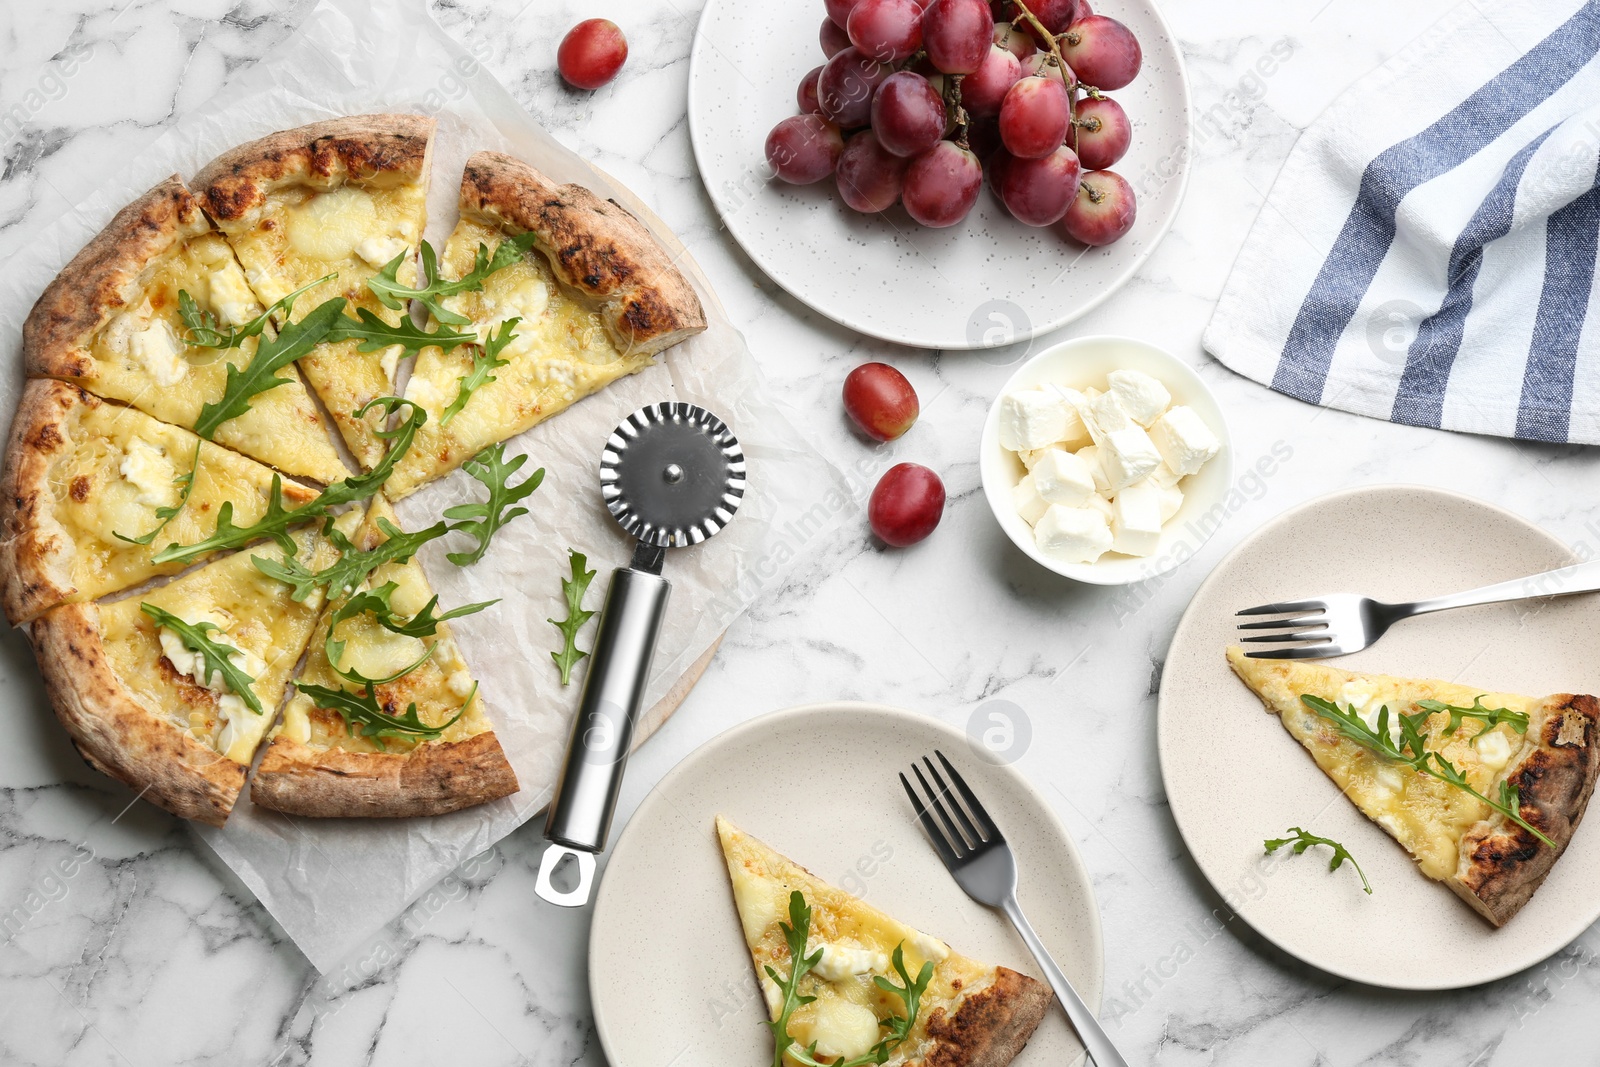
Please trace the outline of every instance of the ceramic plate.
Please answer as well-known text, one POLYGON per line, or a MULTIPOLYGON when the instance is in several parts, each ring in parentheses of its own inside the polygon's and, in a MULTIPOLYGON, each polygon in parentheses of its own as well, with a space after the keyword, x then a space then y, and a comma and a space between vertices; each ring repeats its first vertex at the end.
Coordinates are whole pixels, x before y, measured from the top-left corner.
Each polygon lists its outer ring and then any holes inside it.
MULTIPOLYGON (((590 944, 590 986, 597 1029, 611 1067, 659 1067, 671 1063, 753 1067, 771 1061, 771 1039, 712 820, 719 813, 822 877, 974 958, 1042 977, 1025 947, 1000 915, 970 901, 949 877, 920 829, 895 773, 936 748, 952 759, 1012 843, 1020 870, 1019 901, 1062 968, 1091 1006, 1100 1004, 1103 974, 1101 933, 1091 883, 1072 841, 1042 797, 1013 769, 974 758, 962 733, 919 714, 879 706, 839 702, 777 712, 725 732, 687 757, 647 796, 616 843, 596 896, 590 944)), ((1015 1064, 1019 1067, 1064 1067, 1077 1063, 1081 1049, 1061 1010, 1052 1008, 1015 1064)))
MULTIPOLYGON (((1358 811, 1227 666, 1223 650, 1236 639, 1234 611, 1250 606, 1345 590, 1398 602, 1451 593, 1542 572, 1575 561, 1563 543, 1523 519, 1485 503, 1434 488, 1386 486, 1350 490, 1311 502, 1268 523, 1223 560, 1200 588, 1180 622, 1165 664, 1158 704, 1161 769, 1173 815, 1196 862, 1222 898, 1266 938, 1307 963, 1351 980, 1401 989, 1434 990, 1481 984, 1532 966, 1563 947, 1600 917, 1600 819, 1587 820, 1530 903, 1504 927, 1496 931, 1443 886, 1420 874, 1404 849, 1358 811), (1375 892, 1368 897, 1350 868, 1329 872, 1326 848, 1299 857, 1265 858, 1262 843, 1295 825, 1343 842, 1363 866, 1375 892)), ((1402 622, 1366 651, 1326 662, 1343 669, 1453 680, 1491 690, 1540 696, 1560 692, 1600 692, 1600 667, 1591 636, 1600 629, 1600 595, 1459 609, 1402 622)))
POLYGON ((1133 147, 1113 169, 1134 185, 1139 218, 1130 234, 1107 248, 1086 251, 1051 228, 1033 229, 1015 221, 986 189, 963 224, 934 231, 918 226, 897 206, 878 216, 861 216, 842 205, 831 178, 803 188, 768 179, 764 142, 774 124, 797 113, 796 88, 807 71, 824 62, 817 35, 825 13, 819 0, 775 4, 733 0, 707 0, 692 51, 687 105, 691 136, 703 181, 728 230, 757 264, 789 293, 831 319, 862 333, 902 344, 939 349, 973 349, 1013 343, 1059 327, 1090 310, 1127 281, 1170 227, 1182 199, 1190 161, 1190 105, 1181 54, 1162 17, 1150 0, 1108 0, 1094 9, 1127 23, 1141 41, 1145 63, 1136 81, 1111 95, 1127 110, 1134 127, 1133 147))

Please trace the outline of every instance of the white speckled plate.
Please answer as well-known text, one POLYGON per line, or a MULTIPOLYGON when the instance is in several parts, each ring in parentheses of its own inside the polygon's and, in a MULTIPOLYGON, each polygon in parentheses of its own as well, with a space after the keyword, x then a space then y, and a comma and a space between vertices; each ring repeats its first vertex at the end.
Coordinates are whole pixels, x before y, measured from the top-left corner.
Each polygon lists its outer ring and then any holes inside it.
MULTIPOLYGON (((1162 773, 1174 818, 1197 864, 1224 900, 1266 938, 1307 963, 1352 980, 1400 989, 1437 990, 1485 983, 1536 964, 1579 936, 1600 914, 1600 817, 1590 816, 1527 907, 1496 931, 1442 885, 1422 876, 1403 848, 1357 810, 1227 666, 1223 649, 1236 640, 1234 612, 1244 607, 1338 591, 1360 592, 1387 600, 1408 600, 1460 591, 1570 564, 1574 557, 1560 541, 1521 518, 1483 502, 1429 487, 1384 486, 1349 490, 1313 501, 1274 519, 1226 557, 1200 588, 1180 622, 1166 660, 1160 689, 1158 731, 1162 773), (1345 843, 1365 870, 1375 892, 1368 898, 1349 867, 1329 873, 1325 847, 1294 857, 1266 859, 1262 843, 1296 825, 1345 843)), ((1493 690, 1539 696, 1560 692, 1600 693, 1600 661, 1593 638, 1600 629, 1600 594, 1448 611, 1403 622, 1366 651, 1325 662, 1342 669, 1453 680, 1493 690)))
MULTIPOLYGON (((1098 1009, 1103 981, 1102 939, 1090 879, 1069 836, 1042 797, 1013 769, 973 757, 963 734, 924 715, 872 704, 838 703, 790 709, 753 720, 713 739, 679 763, 644 800, 618 840, 601 879, 589 942, 590 988, 598 1033, 611 1067, 663 1067, 669 1063, 754 1067, 771 1062, 771 1039, 712 820, 719 814, 821 876, 972 957, 1042 977, 1023 943, 999 914, 974 903, 954 884, 923 835, 895 774, 937 747, 953 761, 1014 846, 1020 871, 1019 901, 1058 962, 1088 1003, 1098 1009)), ((1078 1062, 1082 1049, 1060 1009, 1052 1008, 1015 1064, 1019 1067, 1069 1067, 1078 1062)))
POLYGON ((842 204, 831 179, 799 188, 768 178, 763 143, 774 124, 797 112, 795 89, 806 72, 824 61, 817 35, 825 13, 819 0, 772 4, 737 0, 707 0, 692 48, 687 107, 691 136, 702 179, 728 230, 757 264, 789 293, 835 321, 873 337, 924 348, 969 349, 1009 344, 1055 329, 1092 309, 1128 280, 1173 223, 1187 183, 1190 158, 1190 103, 1180 50, 1151 0, 1108 0, 1094 9, 1124 21, 1140 39, 1145 62, 1136 82, 1110 95, 1123 105, 1135 127, 1131 152, 1113 168, 1134 186, 1139 202, 1139 218, 1130 234, 1110 247, 1087 251, 1051 229, 1034 229, 1016 222, 986 188, 969 218, 955 227, 934 231, 916 225, 899 205, 876 217, 857 214, 842 204))

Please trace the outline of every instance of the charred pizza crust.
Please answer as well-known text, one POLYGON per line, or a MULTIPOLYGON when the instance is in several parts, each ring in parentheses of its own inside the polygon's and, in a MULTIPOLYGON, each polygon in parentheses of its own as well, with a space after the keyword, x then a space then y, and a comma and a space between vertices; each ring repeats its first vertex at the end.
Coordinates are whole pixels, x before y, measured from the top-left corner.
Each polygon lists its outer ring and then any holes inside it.
POLYGON ((494 733, 483 733, 459 741, 424 744, 407 754, 320 750, 280 736, 270 744, 252 780, 251 795, 255 803, 285 813, 313 817, 407 817, 443 814, 490 801, 517 791, 518 783, 494 733))
POLYGON ((967 996, 952 1015, 943 1005, 931 1009, 926 1026, 929 1042, 922 1051, 920 1067, 1005 1067, 1022 1051, 1047 1010, 1053 996, 1049 989, 1032 978, 1000 965, 990 986, 967 996))

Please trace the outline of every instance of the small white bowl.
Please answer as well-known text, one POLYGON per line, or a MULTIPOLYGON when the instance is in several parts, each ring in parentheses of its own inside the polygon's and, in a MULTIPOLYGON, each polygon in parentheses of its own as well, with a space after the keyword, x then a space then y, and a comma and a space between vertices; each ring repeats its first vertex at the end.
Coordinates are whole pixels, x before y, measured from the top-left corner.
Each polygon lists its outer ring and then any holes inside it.
POLYGON ((1098 336, 1073 339, 1048 348, 1023 364, 1006 383, 989 409, 980 446, 980 471, 986 496, 998 523, 1020 550, 1050 571, 1084 583, 1109 586, 1130 584, 1168 573, 1195 554, 1226 516, 1221 510, 1232 482, 1233 451, 1226 420, 1213 394, 1191 367, 1166 351, 1144 341, 1119 336, 1098 336), (1181 509, 1164 524, 1158 550, 1148 558, 1108 553, 1095 563, 1069 563, 1051 557, 1038 550, 1031 528, 1016 511, 1011 493, 1026 472, 1017 456, 998 443, 999 399, 1012 390, 1050 383, 1077 388, 1105 388, 1107 374, 1118 369, 1136 369, 1155 377, 1170 391, 1174 404, 1192 407, 1222 442, 1222 449, 1201 471, 1180 483, 1185 496, 1181 509))

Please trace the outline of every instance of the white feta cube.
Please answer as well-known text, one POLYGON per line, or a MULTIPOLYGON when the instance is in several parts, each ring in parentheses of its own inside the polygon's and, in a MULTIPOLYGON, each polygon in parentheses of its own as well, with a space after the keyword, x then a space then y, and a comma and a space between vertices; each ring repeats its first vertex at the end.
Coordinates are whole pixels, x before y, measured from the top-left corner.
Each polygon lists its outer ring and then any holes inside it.
POLYGON ((1165 487, 1156 486, 1160 494, 1161 516, 1163 524, 1171 519, 1182 507, 1184 496, 1180 489, 1175 486, 1165 487))
POLYGON ((1106 437, 1111 433, 1133 426, 1132 421, 1113 394, 1097 392, 1091 389, 1085 394, 1086 400, 1078 406, 1077 410, 1094 444, 1103 444, 1106 437))
POLYGON ((1089 470, 1093 479, 1096 492, 1104 493, 1111 491, 1105 472, 1101 458, 1101 451, 1098 445, 1090 445, 1076 451, 1075 455, 1084 463, 1089 470))
POLYGON ((1111 548, 1113 537, 1104 515, 1098 509, 1069 507, 1062 505, 1052 505, 1035 526, 1036 544, 1042 552, 1063 562, 1080 563, 1093 563, 1111 548))
POLYGON ((1013 503, 1019 515, 1030 525, 1034 525, 1045 512, 1049 505, 1039 494, 1034 476, 1029 473, 1013 488, 1012 495, 1013 503))
POLYGON ((1112 519, 1113 551, 1134 556, 1148 556, 1153 554, 1159 545, 1162 523, 1160 512, 1160 490, 1154 486, 1130 485, 1117 494, 1112 503, 1112 519))
POLYGON ((1166 412, 1151 427, 1150 436, 1164 461, 1177 475, 1184 476, 1195 474, 1220 451, 1221 445, 1217 437, 1198 415, 1190 407, 1178 406, 1166 412))
POLYGON ((1048 386, 1061 396, 1065 402, 1067 417, 1066 429, 1057 445, 1070 452, 1090 443, 1092 439, 1088 428, 1082 419, 1080 409, 1088 400, 1084 393, 1069 387, 1057 385, 1048 386))
POLYGON ((1148 477, 1149 481, 1161 488, 1176 488, 1183 477, 1174 472, 1163 460, 1148 477))
POLYGON ((1095 494, 1084 506, 1098 511, 1103 514, 1109 525, 1113 514, 1111 499, 1103 494, 1095 494))
POLYGON ((1067 404, 1060 394, 1052 390, 1039 388, 1012 391, 1001 398, 999 414, 999 437, 1002 447, 1016 452, 1045 448, 1063 439, 1067 429, 1067 404))
POLYGON ((1113 396, 1130 418, 1141 426, 1148 428, 1171 404, 1171 394, 1161 382, 1144 372, 1128 369, 1112 371, 1108 376, 1108 394, 1113 396))
POLYGON ((1146 430, 1130 424, 1127 428, 1110 432, 1101 443, 1100 458, 1110 489, 1114 493, 1150 475, 1161 462, 1162 457, 1146 430))
POLYGON ((1081 506, 1097 492, 1094 478, 1089 468, 1078 456, 1058 448, 1052 448, 1045 451, 1032 470, 1030 477, 1035 481, 1039 495, 1050 504, 1081 506))

